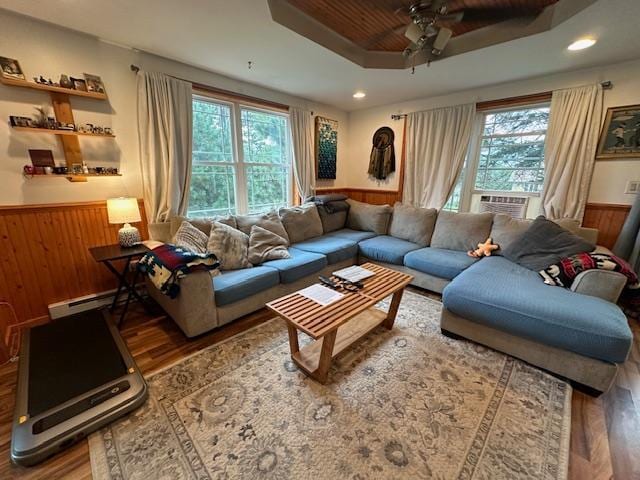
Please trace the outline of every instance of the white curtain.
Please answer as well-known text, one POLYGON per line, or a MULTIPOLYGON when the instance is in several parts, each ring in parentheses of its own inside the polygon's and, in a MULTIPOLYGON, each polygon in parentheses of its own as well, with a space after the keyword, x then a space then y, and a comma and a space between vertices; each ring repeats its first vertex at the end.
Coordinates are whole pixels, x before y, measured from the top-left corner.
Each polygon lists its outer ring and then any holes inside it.
POLYGON ((289 114, 289 122, 290 126, 292 147, 294 158, 293 166, 296 184, 300 197, 303 202, 309 196, 313 195, 315 188, 315 171, 314 148, 314 127, 311 112, 295 108, 291 108, 289 114))
POLYGON ((547 218, 572 218, 582 221, 594 165, 602 112, 602 88, 599 84, 555 91, 552 95, 549 124, 547 132, 545 150, 545 178, 542 196, 542 207, 547 218))
POLYGON ((463 167, 470 141, 475 113, 475 104, 468 104, 412 113, 407 116, 404 193, 403 202, 416 206, 441 209, 445 204, 463 167))
POLYGON ((185 214, 188 204, 192 157, 192 84, 160 73, 138 72, 138 124, 140 156, 142 171, 145 207, 149 223, 166 222, 173 216, 185 214))

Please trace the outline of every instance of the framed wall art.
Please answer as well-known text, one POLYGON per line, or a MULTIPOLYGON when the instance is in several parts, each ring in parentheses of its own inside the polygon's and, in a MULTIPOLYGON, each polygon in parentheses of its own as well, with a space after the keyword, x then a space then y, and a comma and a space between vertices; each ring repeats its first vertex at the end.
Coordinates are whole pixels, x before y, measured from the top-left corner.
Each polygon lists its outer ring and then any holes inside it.
POLYGON ((640 158, 640 105, 628 106, 610 108, 609 107, 601 134, 596 157, 598 159, 628 158, 629 157, 640 158))
POLYGON ((315 120, 316 165, 316 169, 317 179, 336 179, 337 157, 337 145, 338 125, 337 121, 317 116, 315 120))

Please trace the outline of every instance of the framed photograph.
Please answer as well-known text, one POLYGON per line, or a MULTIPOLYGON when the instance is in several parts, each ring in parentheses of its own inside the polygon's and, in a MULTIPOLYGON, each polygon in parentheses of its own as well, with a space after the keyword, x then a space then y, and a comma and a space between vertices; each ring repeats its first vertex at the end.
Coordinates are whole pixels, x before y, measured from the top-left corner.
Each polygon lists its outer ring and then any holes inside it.
POLYGON ((71 81, 74 89, 76 90, 83 91, 87 91, 87 85, 85 80, 83 79, 73 78, 72 76, 71 81))
POLYGON ((4 57, 0 57, 0 70, 3 77, 13 79, 25 80, 25 76, 17 60, 4 57))
POLYGON ((53 154, 51 150, 30 149, 28 150, 31 160, 33 167, 54 167, 55 165, 53 154))
POLYGON ((73 163, 71 167, 71 172, 72 174, 81 175, 83 174, 83 167, 81 163, 73 163))
POLYGON ((102 94, 106 93, 104 86, 100 77, 95 75, 84 73, 84 78, 86 82, 86 90, 89 92, 102 93, 102 94))
POLYGON ((598 159, 629 158, 629 157, 640 158, 640 105, 628 106, 610 108, 609 107, 601 134, 596 157, 598 159))
POLYGON ((10 123, 12 127, 34 127, 32 119, 28 117, 18 116, 10 116, 10 123))

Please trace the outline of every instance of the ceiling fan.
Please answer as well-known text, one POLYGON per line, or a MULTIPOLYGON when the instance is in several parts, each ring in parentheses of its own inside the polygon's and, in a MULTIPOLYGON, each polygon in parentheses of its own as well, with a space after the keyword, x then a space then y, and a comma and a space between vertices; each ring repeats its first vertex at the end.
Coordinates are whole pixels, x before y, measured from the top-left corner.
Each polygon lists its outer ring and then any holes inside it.
POLYGON ((460 22, 464 16, 464 11, 448 13, 447 0, 428 0, 415 3, 408 7, 402 7, 396 10, 396 13, 406 13, 411 19, 411 23, 405 28, 404 35, 412 42, 403 52, 404 57, 411 58, 423 51, 429 51, 432 56, 440 56, 453 34, 453 30, 442 23, 450 24, 460 22))

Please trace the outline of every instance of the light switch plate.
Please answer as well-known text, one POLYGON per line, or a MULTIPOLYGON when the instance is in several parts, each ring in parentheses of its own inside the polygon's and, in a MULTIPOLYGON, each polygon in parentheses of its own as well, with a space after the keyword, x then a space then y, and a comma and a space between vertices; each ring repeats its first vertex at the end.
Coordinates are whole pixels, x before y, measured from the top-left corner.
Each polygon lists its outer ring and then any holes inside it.
POLYGON ((625 194, 636 194, 640 193, 640 180, 636 180, 634 181, 628 181, 626 185, 625 194))

